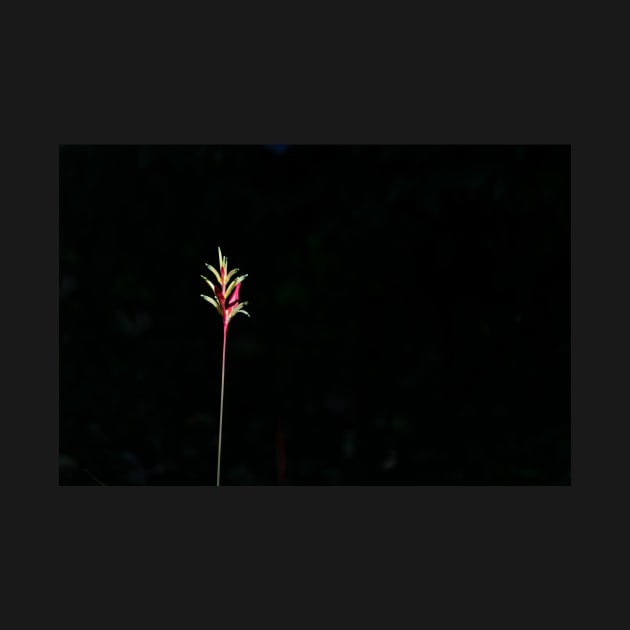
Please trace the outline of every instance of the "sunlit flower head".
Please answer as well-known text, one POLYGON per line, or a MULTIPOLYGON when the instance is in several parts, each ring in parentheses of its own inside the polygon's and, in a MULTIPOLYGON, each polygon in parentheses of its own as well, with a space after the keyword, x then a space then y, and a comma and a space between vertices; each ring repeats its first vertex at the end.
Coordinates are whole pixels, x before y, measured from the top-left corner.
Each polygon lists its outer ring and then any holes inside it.
POLYGON ((213 305, 222 318, 226 328, 233 317, 238 313, 249 315, 243 308, 248 302, 239 302, 239 296, 241 283, 246 278, 248 274, 234 277, 238 269, 236 268, 228 272, 228 262, 227 257, 223 257, 219 246, 218 250, 219 256, 219 271, 210 265, 206 263, 207 268, 213 273, 219 284, 215 285, 205 276, 201 276, 212 289, 214 297, 210 297, 202 294, 201 297, 213 305))

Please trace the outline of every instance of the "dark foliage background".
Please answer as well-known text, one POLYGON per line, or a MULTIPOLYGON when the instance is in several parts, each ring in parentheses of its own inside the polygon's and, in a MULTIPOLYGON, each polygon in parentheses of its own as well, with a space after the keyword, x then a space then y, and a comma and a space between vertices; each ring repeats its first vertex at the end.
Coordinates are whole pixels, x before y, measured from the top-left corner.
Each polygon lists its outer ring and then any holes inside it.
POLYGON ((60 146, 60 484, 214 485, 216 472, 222 330, 220 316, 202 300, 204 261, 217 266, 217 244, 233 265, 249 274, 240 292, 252 317, 237 316, 229 328, 222 458, 223 485, 321 484, 570 484, 570 146, 287 146, 60 146), (287 460, 283 479, 277 461, 280 440, 287 460))

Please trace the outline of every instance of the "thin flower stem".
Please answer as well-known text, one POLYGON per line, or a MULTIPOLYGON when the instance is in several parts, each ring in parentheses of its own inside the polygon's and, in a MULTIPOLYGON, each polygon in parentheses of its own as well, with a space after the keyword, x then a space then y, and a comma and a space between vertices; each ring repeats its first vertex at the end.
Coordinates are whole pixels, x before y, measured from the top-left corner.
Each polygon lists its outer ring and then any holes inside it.
POLYGON ((213 305, 223 320, 224 333, 223 340, 222 372, 221 381, 220 412, 217 465, 217 488, 220 484, 220 471, 224 393, 227 327, 230 321, 238 312, 250 316, 243 308, 248 302, 240 302, 239 297, 241 282, 246 278, 247 274, 231 279, 239 269, 234 269, 228 272, 228 259, 223 255, 219 246, 218 250, 219 258, 219 265, 218 270, 206 263, 207 267, 212 273, 220 285, 216 285, 204 276, 201 276, 212 289, 214 297, 207 296, 202 294, 201 297, 213 305))
POLYGON ((220 425, 219 429, 218 452, 217 475, 217 488, 220 484, 220 467, 221 451, 222 429, 223 410, 224 390, 225 361, 226 353, 227 323, 224 326, 223 348, 222 367, 221 391, 220 404, 220 425))

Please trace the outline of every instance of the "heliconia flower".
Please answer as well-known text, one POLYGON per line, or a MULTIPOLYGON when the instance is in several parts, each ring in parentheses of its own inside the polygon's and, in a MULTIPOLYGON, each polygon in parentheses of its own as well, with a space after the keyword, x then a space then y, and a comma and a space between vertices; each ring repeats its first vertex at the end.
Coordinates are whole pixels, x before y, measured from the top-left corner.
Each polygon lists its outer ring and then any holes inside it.
POLYGON ((223 320, 223 345, 221 379, 221 389, 217 465, 217 488, 220 484, 220 472, 224 394, 225 372, 226 346, 228 325, 232 318, 238 313, 250 314, 242 309, 249 302, 239 302, 240 287, 247 274, 235 277, 238 268, 228 272, 228 263, 227 258, 223 256, 219 246, 219 271, 210 265, 206 263, 207 268, 213 273, 219 284, 215 286, 207 277, 201 276, 212 289, 214 297, 203 295, 200 296, 213 305, 223 320))
POLYGON ((228 262, 227 257, 223 257, 219 246, 218 250, 219 256, 219 271, 210 265, 206 263, 206 265, 216 278, 219 284, 216 287, 206 276, 201 276, 212 289, 214 297, 210 297, 202 294, 201 297, 213 305, 223 319, 225 329, 233 317, 238 313, 249 315, 243 308, 249 302, 239 302, 239 296, 241 283, 249 274, 245 274, 234 278, 238 269, 236 268, 228 272, 228 262))

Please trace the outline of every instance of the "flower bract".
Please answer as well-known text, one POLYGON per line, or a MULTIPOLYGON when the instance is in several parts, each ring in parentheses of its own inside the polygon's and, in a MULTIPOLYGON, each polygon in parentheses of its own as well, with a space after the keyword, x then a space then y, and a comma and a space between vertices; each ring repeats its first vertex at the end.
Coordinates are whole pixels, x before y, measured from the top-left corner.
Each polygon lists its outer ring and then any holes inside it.
POLYGON ((243 313, 249 317, 249 313, 242 309, 248 302, 240 302, 239 297, 241 284, 248 274, 236 276, 238 269, 236 268, 228 272, 228 258, 223 256, 220 247, 218 248, 219 258, 219 269, 218 271, 212 266, 206 263, 207 268, 209 269, 217 280, 217 285, 202 275, 203 280, 211 287, 213 293, 213 297, 201 294, 201 297, 212 304, 222 318, 224 323, 224 327, 227 327, 232 318, 239 313, 243 313))

